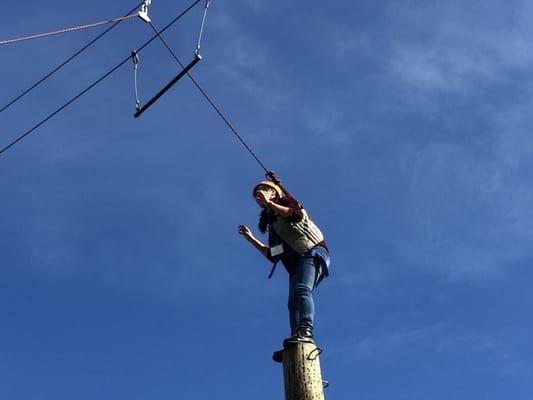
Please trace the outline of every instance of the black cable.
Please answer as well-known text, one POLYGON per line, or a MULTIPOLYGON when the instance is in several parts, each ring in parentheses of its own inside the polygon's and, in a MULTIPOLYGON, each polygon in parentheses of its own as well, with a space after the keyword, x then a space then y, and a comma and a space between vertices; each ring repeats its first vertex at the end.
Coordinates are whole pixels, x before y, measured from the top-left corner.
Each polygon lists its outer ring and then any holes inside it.
MULTIPOLYGON (((8 145, 0 150, 0 156, 2 154, 21 140, 33 132, 38 128, 71 104, 114 72, 123 65, 131 60, 131 56, 129 54, 125 59, 118 64, 105 74, 99 78, 89 86, 77 95, 75 96, 41 121, 8 145)), ((137 50, 137 53, 141 51, 149 44, 160 34, 167 30, 171 26, 186 14, 197 4, 202 0, 196 0, 181 13, 161 30, 154 35, 137 50)))
MULTIPOLYGON (((70 57, 39 80, 8 103, 0 109, 0 114, 4 111, 38 86, 78 56, 93 44, 101 38, 119 24, 122 20, 116 22, 104 31, 98 35, 84 46, 70 57)), ((125 14, 125 17, 129 15, 142 5, 144 3, 140 3, 140 4, 125 14)))
MULTIPOLYGON (((264 170, 265 172, 269 172, 269 171, 256 154, 232 125, 224 115, 217 105, 214 102, 207 93, 190 73, 187 73, 188 78, 190 79, 211 106, 217 113, 229 128, 248 151, 258 163, 264 170)), ((149 24, 159 38, 179 65, 183 68, 185 68, 184 64, 181 62, 162 36, 163 31, 158 32, 154 25, 150 22, 149 24)))

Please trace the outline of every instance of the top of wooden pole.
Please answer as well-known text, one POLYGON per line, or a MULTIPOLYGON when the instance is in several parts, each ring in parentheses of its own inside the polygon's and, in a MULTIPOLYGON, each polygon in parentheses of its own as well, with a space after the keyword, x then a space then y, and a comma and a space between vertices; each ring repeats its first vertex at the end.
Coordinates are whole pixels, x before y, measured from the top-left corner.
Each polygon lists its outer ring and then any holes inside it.
POLYGON ((283 364, 285 391, 285 400, 324 400, 323 382, 321 372, 319 356, 321 351, 315 343, 298 342, 296 343, 286 343, 283 353, 283 364))

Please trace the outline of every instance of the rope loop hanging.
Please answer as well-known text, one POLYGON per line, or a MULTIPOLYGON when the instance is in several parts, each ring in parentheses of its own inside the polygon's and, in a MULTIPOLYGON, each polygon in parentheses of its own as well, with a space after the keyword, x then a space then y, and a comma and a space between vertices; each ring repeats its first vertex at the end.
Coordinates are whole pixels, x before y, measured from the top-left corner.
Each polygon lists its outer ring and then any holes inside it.
POLYGON ((138 85, 138 71, 139 57, 136 51, 134 49, 131 53, 131 59, 133 64, 134 70, 134 88, 136 103, 136 109, 139 110, 141 106, 139 105, 141 104, 139 96, 138 85))

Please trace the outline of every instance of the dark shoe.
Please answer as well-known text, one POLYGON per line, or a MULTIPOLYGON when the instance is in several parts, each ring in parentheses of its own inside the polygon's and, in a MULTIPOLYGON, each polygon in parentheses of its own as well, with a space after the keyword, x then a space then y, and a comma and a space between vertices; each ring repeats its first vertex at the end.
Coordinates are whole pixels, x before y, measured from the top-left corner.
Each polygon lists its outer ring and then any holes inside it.
POLYGON ((289 338, 285 339, 284 343, 297 343, 299 342, 314 343, 313 332, 311 327, 303 326, 298 328, 297 328, 296 332, 292 334, 289 338))
POLYGON ((275 362, 282 363, 282 358, 283 350, 278 350, 273 353, 272 358, 275 362))

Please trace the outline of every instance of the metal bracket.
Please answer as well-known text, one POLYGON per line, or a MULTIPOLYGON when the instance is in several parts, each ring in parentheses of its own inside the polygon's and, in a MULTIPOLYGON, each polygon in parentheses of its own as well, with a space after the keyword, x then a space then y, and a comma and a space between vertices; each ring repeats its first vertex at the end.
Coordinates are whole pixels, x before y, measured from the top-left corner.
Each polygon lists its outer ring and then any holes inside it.
POLYGON ((308 354, 307 358, 308 360, 313 361, 317 359, 323 351, 324 350, 318 347, 316 347, 308 354))

